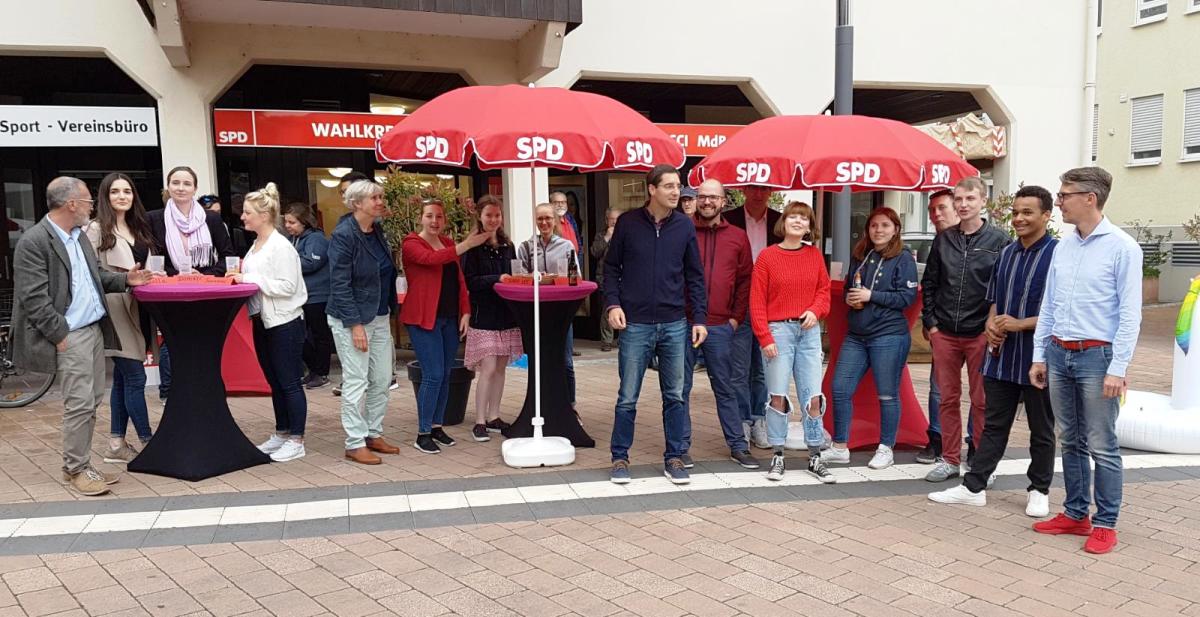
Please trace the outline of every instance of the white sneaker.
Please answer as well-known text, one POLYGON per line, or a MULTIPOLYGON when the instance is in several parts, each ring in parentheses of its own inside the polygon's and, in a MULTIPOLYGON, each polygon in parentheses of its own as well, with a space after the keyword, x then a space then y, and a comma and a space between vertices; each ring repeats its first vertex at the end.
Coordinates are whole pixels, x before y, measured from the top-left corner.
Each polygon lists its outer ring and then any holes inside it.
POLYGON ((928 494, 928 499, 937 503, 950 504, 956 504, 976 506, 986 506, 986 495, 984 490, 977 493, 970 492, 965 486, 961 484, 952 488, 941 491, 928 494))
POLYGON ((260 451, 267 454, 273 454, 286 444, 290 440, 287 438, 273 433, 268 440, 257 446, 260 451))
POLYGON ((831 445, 828 449, 821 452, 821 457, 826 464, 846 464, 850 463, 850 452, 848 448, 840 448, 831 445))
POLYGON ((995 482, 997 477, 994 471, 987 480, 985 488, 988 489, 992 488, 992 487, 995 482))
POLYGON ((272 460, 276 462, 284 462, 293 460, 304 457, 306 453, 302 442, 289 439, 286 443, 273 453, 271 455, 272 460))
POLYGON ((772 447, 768 442, 765 418, 758 418, 752 423, 751 427, 750 436, 752 444, 757 448, 762 449, 771 449, 772 447))
POLYGON ((1036 490, 1030 490, 1028 493, 1028 502, 1025 512, 1028 517, 1041 518, 1048 516, 1049 512, 1049 502, 1048 495, 1042 493, 1036 490))
POLYGON ((890 447, 880 444, 875 454, 869 462, 868 467, 875 470, 884 469, 893 465, 894 461, 893 451, 890 447))

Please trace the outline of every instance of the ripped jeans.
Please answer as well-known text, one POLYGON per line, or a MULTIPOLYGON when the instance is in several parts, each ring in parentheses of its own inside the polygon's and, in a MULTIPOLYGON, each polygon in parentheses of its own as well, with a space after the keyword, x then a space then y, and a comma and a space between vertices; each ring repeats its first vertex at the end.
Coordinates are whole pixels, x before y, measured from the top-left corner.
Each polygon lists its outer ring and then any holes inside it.
POLYGON ((846 335, 840 351, 833 378, 832 389, 834 416, 833 442, 841 444, 848 443, 853 413, 853 397, 868 369, 872 372, 879 402, 879 444, 891 447, 895 445, 901 410, 898 394, 902 372, 906 364, 911 342, 909 333, 863 337, 851 334, 846 335))
POLYGON ((810 450, 821 446, 824 439, 822 421, 826 408, 826 401, 821 391, 822 367, 821 332, 819 325, 807 330, 802 329, 799 322, 778 321, 769 323, 770 330, 779 354, 774 358, 763 357, 768 400, 766 407, 766 422, 768 442, 772 447, 782 447, 786 441, 789 425, 789 412, 797 407, 790 397, 789 379, 794 380, 799 407, 804 413, 803 424, 805 441, 810 450), (813 397, 820 397, 820 413, 815 417, 809 415, 809 403, 813 397), (784 396, 786 409, 778 410, 771 406, 769 397, 784 396))

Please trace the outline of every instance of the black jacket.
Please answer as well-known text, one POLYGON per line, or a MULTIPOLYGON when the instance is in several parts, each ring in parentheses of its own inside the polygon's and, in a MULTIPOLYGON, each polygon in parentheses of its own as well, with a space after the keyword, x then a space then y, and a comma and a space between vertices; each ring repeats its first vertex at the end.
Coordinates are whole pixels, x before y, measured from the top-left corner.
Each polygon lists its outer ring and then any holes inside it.
POLYGON ((462 270, 469 295, 471 309, 470 326, 478 330, 503 330, 516 327, 515 319, 504 301, 494 290, 494 286, 504 274, 511 274, 511 261, 517 258, 512 242, 494 247, 486 243, 468 250, 460 258, 462 270))
MULTIPOLYGON (((782 242, 783 237, 775 234, 775 228, 777 223, 781 217, 781 213, 768 207, 767 209, 766 218, 768 241, 766 246, 770 246, 782 242)), ((722 213, 722 219, 730 224, 745 230, 746 228, 746 218, 745 207, 743 206, 722 213)))
POLYGON ((944 333, 957 336, 972 337, 983 333, 989 310, 986 293, 994 265, 1002 249, 1011 242, 1011 238, 1003 231, 985 221, 983 227, 973 234, 963 234, 957 225, 937 235, 930 251, 922 281, 923 323, 927 329, 937 328, 944 333))
MULTIPOLYGON (((198 269, 201 273, 216 276, 223 276, 225 272, 225 257, 235 255, 233 250, 224 224, 219 214, 208 212, 206 216, 206 223, 212 242, 218 256, 215 264, 208 267, 198 269)), ((178 270, 174 264, 166 247, 165 217, 165 209, 148 211, 147 216, 156 245, 155 254, 164 256, 165 269, 168 275, 178 275, 178 270)))

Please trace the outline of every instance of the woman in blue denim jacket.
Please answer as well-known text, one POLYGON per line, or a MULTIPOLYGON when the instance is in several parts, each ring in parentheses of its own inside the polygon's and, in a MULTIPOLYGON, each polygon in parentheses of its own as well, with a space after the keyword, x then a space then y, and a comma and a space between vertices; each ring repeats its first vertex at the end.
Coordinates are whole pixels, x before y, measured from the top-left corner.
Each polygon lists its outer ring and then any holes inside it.
POLYGON ((880 433, 878 447, 868 466, 873 469, 883 469, 894 464, 893 453, 900 417, 899 385, 911 343, 909 324, 903 312, 915 301, 918 287, 915 259, 904 247, 901 238, 901 220, 891 208, 878 208, 870 215, 861 238, 853 252, 844 298, 850 309, 848 315, 848 331, 841 348, 833 379, 834 434, 832 447, 822 455, 826 463, 849 463, 848 439, 853 411, 853 396, 868 369, 873 372, 880 408, 880 433))

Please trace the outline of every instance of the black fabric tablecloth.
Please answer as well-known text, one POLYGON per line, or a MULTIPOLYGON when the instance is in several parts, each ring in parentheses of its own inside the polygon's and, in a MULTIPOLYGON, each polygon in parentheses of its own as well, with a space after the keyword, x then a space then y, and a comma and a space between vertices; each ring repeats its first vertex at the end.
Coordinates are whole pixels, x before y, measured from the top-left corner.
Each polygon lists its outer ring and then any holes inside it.
MULTIPOLYGON (((595 442, 577 420, 571 405, 567 386, 565 356, 567 332, 574 316, 583 299, 559 301, 543 301, 540 306, 541 328, 541 383, 542 389, 541 410, 544 420, 543 435, 567 437, 575 447, 595 447, 595 442)), ((533 437, 532 419, 534 415, 536 372, 534 357, 533 302, 505 300, 516 319, 521 330, 524 350, 529 360, 529 372, 526 398, 520 415, 503 434, 506 438, 533 437)))
POLYGON ((128 471, 195 481, 270 462, 269 456, 261 452, 242 432, 233 419, 226 400, 226 391, 221 375, 221 353, 231 324, 247 298, 227 298, 181 302, 142 302, 161 329, 171 353, 172 379, 170 394, 159 425, 152 439, 135 459, 128 464, 128 471))

